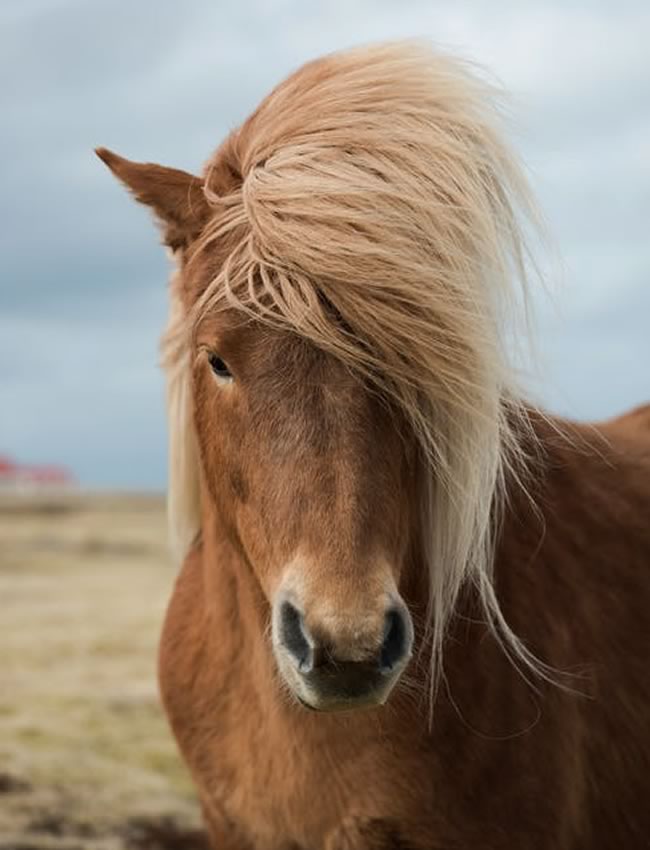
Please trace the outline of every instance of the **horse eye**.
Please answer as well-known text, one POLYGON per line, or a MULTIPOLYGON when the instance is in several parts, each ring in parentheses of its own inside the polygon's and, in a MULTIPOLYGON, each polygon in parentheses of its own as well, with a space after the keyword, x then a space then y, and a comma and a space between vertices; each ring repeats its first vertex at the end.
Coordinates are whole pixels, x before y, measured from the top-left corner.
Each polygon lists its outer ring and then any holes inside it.
POLYGON ((225 361, 216 354, 211 352, 208 357, 208 361, 213 372, 219 379, 232 380, 232 375, 225 362, 225 361))

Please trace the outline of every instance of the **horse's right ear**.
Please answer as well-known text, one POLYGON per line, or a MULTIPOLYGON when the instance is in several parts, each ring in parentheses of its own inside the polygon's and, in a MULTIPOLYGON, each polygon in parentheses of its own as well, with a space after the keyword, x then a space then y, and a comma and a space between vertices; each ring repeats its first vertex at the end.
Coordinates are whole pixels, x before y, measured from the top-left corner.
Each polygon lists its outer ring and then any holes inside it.
POLYGON ((198 177, 184 171, 155 164, 132 162, 102 147, 94 149, 97 155, 132 193, 137 200, 151 208, 162 226, 165 244, 174 250, 184 247, 193 239, 197 237, 210 216, 211 212, 203 191, 203 181, 198 177))

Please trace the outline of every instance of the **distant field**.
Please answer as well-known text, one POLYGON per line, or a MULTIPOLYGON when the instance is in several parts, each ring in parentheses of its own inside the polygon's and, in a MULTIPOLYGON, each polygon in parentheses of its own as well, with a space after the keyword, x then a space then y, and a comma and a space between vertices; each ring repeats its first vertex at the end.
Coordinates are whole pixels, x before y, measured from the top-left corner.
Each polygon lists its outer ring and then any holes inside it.
POLYGON ((57 497, 0 495, 0 850, 182 850, 204 847, 198 834, 199 816, 187 776, 178 757, 158 701, 155 674, 157 638, 176 572, 167 554, 163 498, 153 496, 74 494, 57 497))

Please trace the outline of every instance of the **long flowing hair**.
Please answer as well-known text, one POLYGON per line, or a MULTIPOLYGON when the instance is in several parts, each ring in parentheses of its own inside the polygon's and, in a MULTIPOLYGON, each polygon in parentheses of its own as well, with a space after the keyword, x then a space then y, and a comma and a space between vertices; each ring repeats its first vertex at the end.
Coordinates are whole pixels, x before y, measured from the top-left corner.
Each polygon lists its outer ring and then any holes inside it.
POLYGON ((190 330, 206 312, 234 307, 304 337, 341 360, 400 405, 417 436, 426 465, 422 543, 430 574, 428 621, 433 688, 441 671, 443 639, 461 589, 468 581, 476 585, 487 622, 510 656, 523 666, 544 671, 508 627, 500 611, 492 580, 495 541, 507 478, 521 481, 524 462, 521 434, 531 432, 506 343, 515 314, 526 305, 529 258, 524 235, 536 219, 524 176, 500 133, 502 95, 466 64, 438 53, 421 44, 408 42, 351 49, 306 65, 277 87, 207 165, 204 193, 214 213, 194 253, 230 246, 218 273, 189 313, 175 305, 166 337, 171 457, 170 494, 172 529, 182 552, 200 531, 199 462, 194 437, 188 371, 190 330), (226 195, 213 185, 213 175, 224 156, 240 180, 226 195))

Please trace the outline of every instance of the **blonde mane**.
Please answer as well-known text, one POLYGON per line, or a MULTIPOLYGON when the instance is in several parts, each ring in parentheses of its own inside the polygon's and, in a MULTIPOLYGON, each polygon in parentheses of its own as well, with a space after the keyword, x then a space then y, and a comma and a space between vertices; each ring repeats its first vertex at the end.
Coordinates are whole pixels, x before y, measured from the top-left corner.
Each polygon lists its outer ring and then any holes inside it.
POLYGON ((179 551, 185 551, 200 531, 200 467, 194 436, 188 371, 191 328, 206 312, 235 307, 303 336, 335 355, 398 402, 411 422, 430 468, 425 505, 426 550, 430 573, 429 625, 432 653, 433 686, 439 679, 444 635, 462 586, 472 581, 479 593, 488 623, 511 656, 525 666, 541 669, 503 621, 492 583, 495 532, 503 499, 505 477, 522 469, 521 432, 529 426, 505 342, 514 309, 526 301, 527 248, 521 229, 534 218, 524 177, 498 131, 500 93, 462 64, 419 44, 400 43, 349 50, 305 66, 275 89, 243 126, 232 134, 207 169, 204 192, 214 214, 193 254, 224 244, 232 246, 224 265, 188 316, 179 305, 173 285, 172 317, 166 338, 170 440, 170 512, 173 538, 179 551), (240 186, 221 195, 214 179, 220 159, 227 156, 241 176, 240 186), (332 322, 332 308, 344 320, 332 322))

